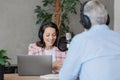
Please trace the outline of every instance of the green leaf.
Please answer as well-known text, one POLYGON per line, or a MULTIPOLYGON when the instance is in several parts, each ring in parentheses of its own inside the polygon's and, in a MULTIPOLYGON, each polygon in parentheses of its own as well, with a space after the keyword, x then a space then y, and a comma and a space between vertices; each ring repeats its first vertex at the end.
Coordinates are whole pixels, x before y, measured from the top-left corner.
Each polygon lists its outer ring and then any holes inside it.
MULTIPOLYGON (((61 23, 60 30, 60 34, 63 35, 67 32, 72 32, 70 33, 74 35, 74 33, 70 30, 68 24, 69 26, 69 14, 74 13, 72 14, 77 14, 76 7, 75 9, 76 5, 76 4, 80 3, 80 4, 82 3, 78 0, 60 0, 61 2, 61 7, 60 5, 61 9, 61 23)), ((53 16, 54 12, 47 12, 50 10, 47 10, 46 9, 47 6, 48 8, 49 9, 49 7, 53 7, 53 11, 54 9, 55 5, 54 7, 55 1, 56 0, 42 0, 43 6, 42 7, 38 5, 36 7, 34 11, 36 15, 37 18, 36 23, 37 24, 42 23, 47 21, 51 21, 52 19, 52 14, 53 16)))
POLYGON ((53 3, 55 1, 53 0, 43 0, 42 3, 43 1, 43 6, 47 7, 46 6, 53 3))
POLYGON ((7 55, 7 51, 2 49, 0 51, 0 65, 6 66, 5 65, 9 64, 11 63, 7 60, 11 60, 10 59, 7 55))

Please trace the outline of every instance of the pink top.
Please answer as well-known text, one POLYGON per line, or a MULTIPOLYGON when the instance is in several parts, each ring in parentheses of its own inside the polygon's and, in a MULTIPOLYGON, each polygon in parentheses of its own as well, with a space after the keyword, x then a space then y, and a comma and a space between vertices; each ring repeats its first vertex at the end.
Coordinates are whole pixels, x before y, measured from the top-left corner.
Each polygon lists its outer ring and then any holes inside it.
MULTIPOLYGON (((28 48, 28 54, 31 55, 45 55, 44 50, 44 48, 39 47, 35 44, 37 43, 31 43, 28 48)), ((54 47, 53 49, 55 52, 55 60, 64 60, 66 56, 65 52, 61 52, 57 47, 54 47)))

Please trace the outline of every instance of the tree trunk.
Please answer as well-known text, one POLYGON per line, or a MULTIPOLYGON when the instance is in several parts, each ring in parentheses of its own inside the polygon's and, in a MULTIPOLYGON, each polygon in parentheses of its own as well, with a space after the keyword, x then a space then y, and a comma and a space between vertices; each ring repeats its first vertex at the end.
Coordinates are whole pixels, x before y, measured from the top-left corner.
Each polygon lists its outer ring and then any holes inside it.
POLYGON ((60 10, 61 3, 60 5, 60 0, 55 0, 55 21, 58 27, 58 29, 60 29, 61 23, 61 18, 60 20, 61 16, 61 8, 60 10))

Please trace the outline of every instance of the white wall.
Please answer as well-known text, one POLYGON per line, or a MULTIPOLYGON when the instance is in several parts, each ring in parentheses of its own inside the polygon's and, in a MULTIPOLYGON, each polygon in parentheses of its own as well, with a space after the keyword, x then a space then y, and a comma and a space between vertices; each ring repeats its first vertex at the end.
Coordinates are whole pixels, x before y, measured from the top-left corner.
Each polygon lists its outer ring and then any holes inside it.
POLYGON ((28 47, 29 43, 34 42, 38 39, 37 38, 38 27, 35 23, 36 19, 35 21, 35 16, 34 12, 35 6, 41 4, 41 0, 0 0, 0 49, 4 49, 7 50, 9 57, 13 59, 11 60, 12 64, 15 64, 16 62, 16 55, 23 54, 27 54, 28 47))
MULTIPOLYGON (((4 49, 7 50, 8 54, 8 55, 12 60, 11 59, 12 64, 16 64, 17 58, 16 60, 17 55, 23 54, 27 54, 28 52, 28 45, 33 42, 36 42, 38 38, 37 35, 39 26, 35 24, 36 18, 36 14, 35 16, 34 10, 36 5, 40 5, 42 4, 42 0, 0 0, 0 49, 4 49)), ((77 34, 78 33, 80 33, 83 29, 82 24, 81 26, 79 22, 80 20, 80 16, 79 18, 80 11, 79 13, 80 7, 78 3, 77 7, 76 7, 78 12, 77 15, 71 14, 70 17, 70 27, 72 31, 77 34)), ((111 22, 110 27, 113 28, 114 18, 113 17, 114 14, 113 9, 113 2, 115 1, 115 4, 120 5, 118 4, 120 1, 118 0, 103 0, 106 5, 110 14, 111 18, 111 22), (106 3, 110 2, 109 3, 109 4, 106 3)), ((115 19, 118 21, 114 21, 117 22, 115 25, 118 24, 118 27, 115 27, 116 30, 118 30, 117 28, 118 28, 120 23, 119 22, 120 17, 119 15, 119 19, 117 19, 120 11, 115 9, 115 19)), ((119 10, 119 7, 118 6, 114 6, 117 7, 119 10)), ((120 27, 119 29, 120 32, 120 27)), ((85 0, 81 0, 83 1, 85 0)))
POLYGON ((115 4, 114 9, 114 30, 118 32, 120 32, 120 0, 113 0, 115 1, 114 4, 115 4))

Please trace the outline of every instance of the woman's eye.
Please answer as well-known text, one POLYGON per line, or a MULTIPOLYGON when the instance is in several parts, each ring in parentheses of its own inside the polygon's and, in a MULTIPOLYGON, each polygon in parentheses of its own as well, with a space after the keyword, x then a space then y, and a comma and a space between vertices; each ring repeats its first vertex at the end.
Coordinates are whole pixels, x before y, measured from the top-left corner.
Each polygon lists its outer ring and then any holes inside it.
POLYGON ((49 37, 51 35, 46 35, 46 37, 49 37))
POLYGON ((46 37, 52 36, 53 37, 57 36, 55 35, 57 34, 46 34, 46 37))
POLYGON ((56 36, 56 34, 51 35, 54 36, 56 36))

